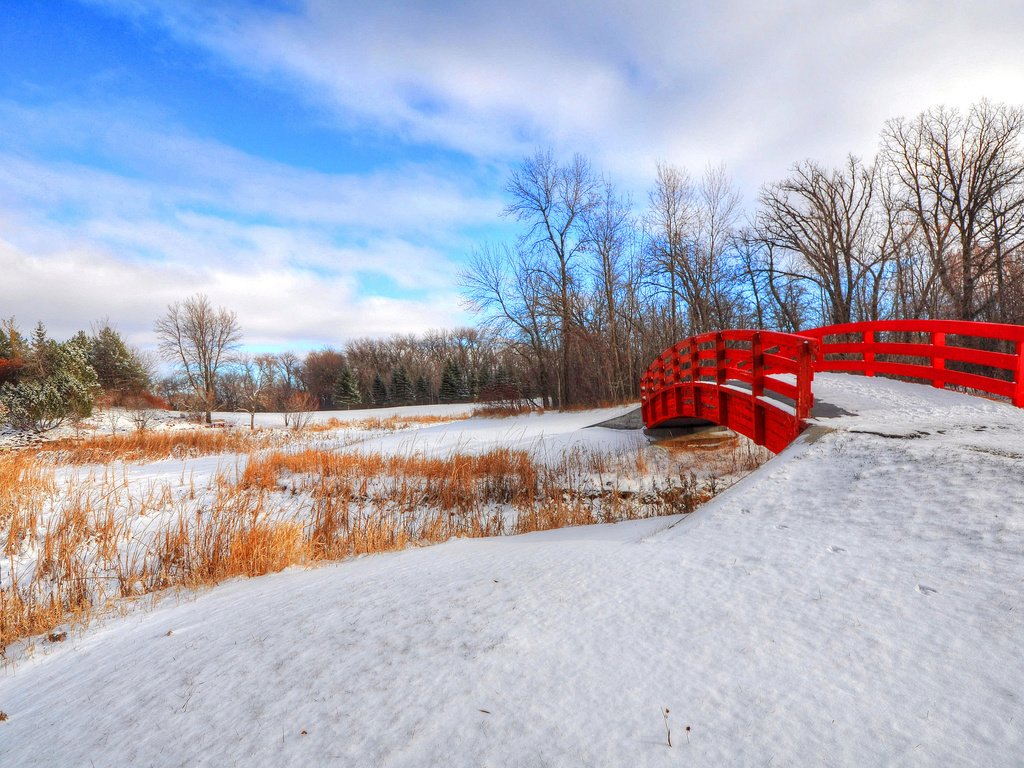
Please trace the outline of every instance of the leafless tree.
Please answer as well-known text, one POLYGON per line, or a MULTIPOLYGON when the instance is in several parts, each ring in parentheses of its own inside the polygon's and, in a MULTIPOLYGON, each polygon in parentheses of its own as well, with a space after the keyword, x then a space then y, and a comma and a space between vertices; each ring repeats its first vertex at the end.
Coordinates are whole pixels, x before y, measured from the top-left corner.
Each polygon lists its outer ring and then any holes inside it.
POLYGON ((692 183, 686 171, 666 163, 659 162, 656 167, 656 178, 654 186, 649 194, 649 208, 645 223, 649 252, 656 285, 662 288, 667 295, 670 324, 669 334, 672 339, 679 339, 684 333, 680 321, 679 300, 683 297, 682 284, 688 244, 692 234, 694 219, 694 192, 692 183))
POLYGON ((277 361, 274 355, 261 355, 254 358, 246 355, 239 358, 237 367, 231 380, 233 392, 232 397, 238 409, 250 415, 250 431, 255 429, 255 413, 266 410, 272 398, 273 388, 277 378, 277 361))
POLYGON ((691 308, 691 323, 693 332, 701 333, 744 324, 736 310, 736 290, 739 277, 730 257, 735 245, 734 241, 740 213, 740 197, 729 178, 724 165, 714 166, 709 165, 696 189, 692 248, 683 263, 688 302, 691 308))
POLYGON ((543 310, 543 278, 537 270, 532 269, 530 256, 521 249, 516 249, 506 246, 484 246, 474 252, 460 276, 466 306, 480 315, 485 327, 493 329, 523 349, 533 371, 545 405, 549 404, 551 393, 549 367, 553 329, 543 310))
POLYGON ((928 110, 912 120, 896 119, 887 122, 882 137, 883 156, 898 186, 897 195, 902 208, 914 219, 920 246, 949 305, 938 311, 954 318, 1008 320, 1004 309, 1007 285, 1006 276, 1013 269, 1012 262, 1019 257, 1024 237, 1024 149, 1021 145, 1024 109, 983 101, 972 106, 966 114, 942 106, 928 110))
POLYGON ((574 357, 573 346, 578 328, 574 321, 578 314, 575 310, 578 262, 587 247, 584 217, 595 204, 599 183, 585 158, 578 154, 566 165, 558 164, 551 151, 536 153, 513 172, 505 191, 512 197, 504 213, 529 226, 521 241, 522 248, 537 257, 529 267, 545 278, 550 313, 557 319, 560 360, 558 382, 559 406, 570 405, 574 402, 572 361, 574 357))
POLYGON ((629 374, 625 369, 622 342, 621 300, 626 281, 631 246, 635 229, 631 206, 628 199, 619 196, 610 182, 606 180, 596 205, 585 214, 586 237, 592 256, 590 267, 595 282, 609 348, 607 379, 612 399, 623 399, 632 388, 628 382, 629 374))
POLYGON ((314 413, 317 409, 317 401, 308 392, 300 391, 295 391, 287 399, 282 410, 283 421, 285 426, 297 432, 303 431, 310 423, 314 413))
POLYGON ((788 332, 798 332, 806 326, 812 314, 811 304, 806 285, 802 278, 787 261, 795 259, 794 254, 788 254, 780 261, 775 249, 770 243, 766 244, 752 231, 746 230, 736 237, 737 250, 741 266, 741 271, 748 285, 752 299, 755 325, 761 328, 773 328, 788 332))
POLYGON ((212 423, 212 413, 217 403, 217 376, 239 345, 242 335, 235 312, 222 308, 214 309, 206 295, 199 293, 181 302, 172 303, 163 317, 157 320, 155 326, 161 354, 168 360, 176 363, 204 410, 206 423, 212 423))
POLYGON ((811 160, 796 164, 787 180, 764 187, 761 194, 761 209, 756 221, 756 231, 774 259, 778 250, 796 256, 786 269, 773 268, 773 276, 809 281, 820 294, 824 322, 846 323, 856 319, 876 319, 881 312, 879 294, 893 255, 879 225, 878 208, 875 204, 877 178, 874 164, 867 166, 851 155, 842 169, 829 171, 811 160))

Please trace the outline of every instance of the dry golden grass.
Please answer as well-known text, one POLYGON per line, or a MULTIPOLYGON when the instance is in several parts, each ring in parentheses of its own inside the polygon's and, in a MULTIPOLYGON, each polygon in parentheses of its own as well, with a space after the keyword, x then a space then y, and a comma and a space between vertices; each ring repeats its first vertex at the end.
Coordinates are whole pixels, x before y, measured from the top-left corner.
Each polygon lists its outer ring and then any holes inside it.
POLYGON ((197 588, 237 576, 256 576, 290 567, 466 537, 501 535, 691 511, 721 488, 713 472, 740 472, 766 458, 739 440, 685 454, 690 464, 678 463, 679 449, 638 449, 617 454, 580 450, 570 452, 554 465, 538 463, 525 452, 500 448, 480 455, 423 456, 313 450, 263 450, 247 454, 244 471, 219 475, 199 486, 187 475, 144 485, 130 483, 127 472, 104 465, 87 476, 72 471, 62 483, 55 482, 55 458, 71 463, 102 462, 111 454, 164 457, 177 444, 198 451, 231 445, 232 433, 198 431, 134 436, 135 440, 99 440, 45 452, 45 459, 29 451, 0 455, 0 536, 11 566, 0 590, 0 650, 16 640, 85 621, 114 599, 140 596, 175 587, 197 588), (698 481, 697 470, 713 479, 698 481))
POLYGON ((185 458, 222 453, 237 453, 251 451, 266 443, 272 433, 268 432, 196 428, 154 431, 138 431, 114 435, 94 436, 83 439, 65 439, 49 442, 39 446, 40 453, 55 454, 55 460, 71 464, 101 464, 113 461, 140 461, 170 458, 185 458))
POLYGON ((527 401, 518 401, 514 403, 498 403, 484 404, 476 406, 471 414, 475 417, 486 418, 507 418, 530 413, 543 413, 544 409, 533 405, 527 401))
POLYGON ((370 431, 377 431, 392 432, 416 426, 430 425, 462 420, 464 416, 418 415, 394 415, 385 417, 377 416, 354 420, 343 420, 333 417, 324 422, 308 425, 306 430, 312 432, 321 432, 342 429, 356 429, 370 431))

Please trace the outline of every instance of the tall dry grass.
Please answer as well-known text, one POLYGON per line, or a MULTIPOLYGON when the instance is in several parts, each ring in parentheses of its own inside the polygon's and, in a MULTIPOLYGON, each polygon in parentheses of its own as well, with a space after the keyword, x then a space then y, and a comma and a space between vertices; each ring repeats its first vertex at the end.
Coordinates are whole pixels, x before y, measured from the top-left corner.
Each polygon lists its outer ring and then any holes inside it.
POLYGON ((527 452, 499 448, 479 455, 430 456, 328 451, 296 447, 248 452, 243 467, 197 482, 185 473, 155 481, 131 481, 126 469, 103 463, 109 455, 164 458, 176 445, 199 451, 238 445, 232 433, 196 431, 193 444, 189 432, 127 436, 116 442, 69 446, 36 454, 24 451, 0 456, 0 533, 8 566, 0 583, 0 646, 68 624, 83 623, 113 600, 147 595, 170 588, 197 588, 237 576, 256 576, 294 566, 445 541, 451 538, 501 535, 691 511, 724 486, 717 478, 764 460, 743 443, 687 452, 688 462, 680 462, 671 450, 640 448, 615 453, 575 449, 551 463, 535 461, 527 452), (65 471, 57 482, 57 458, 68 464, 99 463, 98 469, 65 471))
POLYGON ((280 433, 267 431, 230 430, 195 428, 154 431, 137 431, 112 435, 100 435, 79 439, 70 438, 48 442, 39 447, 40 453, 51 456, 54 462, 74 464, 101 464, 116 461, 148 461, 172 458, 190 458, 221 453, 245 453, 280 441, 280 433))
POLYGON ((333 417, 324 422, 311 424, 305 429, 312 432, 320 432, 341 429, 355 429, 367 431, 395 432, 417 426, 425 426, 464 420, 465 416, 453 416, 422 414, 406 415, 372 416, 354 420, 343 420, 333 417))

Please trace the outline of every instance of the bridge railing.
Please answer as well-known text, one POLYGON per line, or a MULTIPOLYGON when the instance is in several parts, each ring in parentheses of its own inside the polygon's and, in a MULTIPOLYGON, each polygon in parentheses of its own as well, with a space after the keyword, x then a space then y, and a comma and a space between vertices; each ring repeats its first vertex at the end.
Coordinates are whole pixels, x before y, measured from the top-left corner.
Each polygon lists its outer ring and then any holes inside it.
POLYGON ((886 320, 827 326, 800 332, 819 341, 814 370, 861 373, 867 376, 884 375, 928 382, 939 388, 953 385, 1006 398, 1019 407, 1024 407, 1024 326, 962 321, 932 320, 886 320))
POLYGON ((813 404, 811 389, 817 341, 809 337, 766 331, 738 330, 704 334, 685 339, 666 350, 651 364, 641 381, 642 412, 645 424, 652 426, 677 418, 702 418, 728 427, 777 452, 790 443, 802 429, 813 404))

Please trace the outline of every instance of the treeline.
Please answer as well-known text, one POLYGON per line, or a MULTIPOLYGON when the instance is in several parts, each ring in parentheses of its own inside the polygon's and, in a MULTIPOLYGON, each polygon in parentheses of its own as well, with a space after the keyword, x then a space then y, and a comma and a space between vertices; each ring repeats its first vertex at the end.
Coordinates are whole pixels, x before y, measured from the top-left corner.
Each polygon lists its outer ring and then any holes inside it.
POLYGON ((13 318, 0 323, 0 420, 20 429, 41 431, 90 416, 96 406, 118 406, 136 412, 156 407, 209 415, 214 410, 297 413, 318 410, 465 402, 522 397, 520 374, 506 347, 492 337, 473 328, 431 331, 420 336, 398 335, 383 339, 354 339, 340 349, 322 349, 300 356, 294 353, 247 355, 241 349, 242 332, 234 312, 213 308, 205 296, 198 295, 172 305, 156 325, 163 358, 174 365, 174 373, 158 379, 152 360, 131 346, 106 321, 61 343, 51 338, 40 322, 29 337, 22 333, 13 318))
MULTIPOLYGON (((301 355, 291 352, 252 355, 234 354, 216 371, 213 409, 256 412, 266 411, 277 412, 383 407, 422 404, 475 402, 511 388, 518 392, 522 375, 505 345, 490 335, 473 328, 430 331, 421 335, 396 335, 381 339, 366 338, 353 340, 338 348, 324 348, 301 355)), ((182 371, 160 380, 157 392, 178 410, 195 410, 196 389, 182 371)))
POLYGON ((965 112, 936 106, 913 119, 895 118, 884 125, 877 155, 867 160, 851 156, 837 169, 809 159, 795 164, 786 178, 762 187, 756 209, 746 213, 723 167, 710 167, 696 180, 682 168, 660 163, 646 199, 639 207, 578 155, 563 164, 547 151, 526 159, 508 180, 506 214, 521 225, 514 241, 484 245, 476 251, 461 277, 466 303, 518 358, 529 383, 548 403, 567 405, 636 397, 640 374, 659 351, 687 335, 726 328, 759 327, 795 331, 816 325, 885 318, 944 318, 1024 323, 1024 154, 1021 137, 1024 114, 1020 108, 982 101, 965 112))

